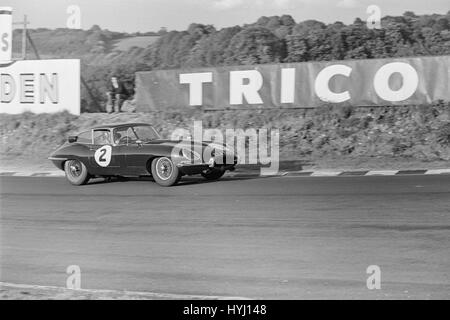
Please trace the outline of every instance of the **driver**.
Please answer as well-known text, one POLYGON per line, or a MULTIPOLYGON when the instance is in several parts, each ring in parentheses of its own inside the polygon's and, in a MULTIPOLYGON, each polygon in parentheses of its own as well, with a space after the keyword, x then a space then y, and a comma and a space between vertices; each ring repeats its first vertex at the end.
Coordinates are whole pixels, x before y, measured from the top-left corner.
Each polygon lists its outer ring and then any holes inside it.
POLYGON ((106 144, 110 144, 110 136, 109 132, 105 131, 102 131, 98 136, 94 138, 94 143, 97 144, 103 145, 106 144))
POLYGON ((122 137, 122 136, 119 132, 115 132, 114 135, 114 140, 115 144, 119 144, 120 140, 122 137))

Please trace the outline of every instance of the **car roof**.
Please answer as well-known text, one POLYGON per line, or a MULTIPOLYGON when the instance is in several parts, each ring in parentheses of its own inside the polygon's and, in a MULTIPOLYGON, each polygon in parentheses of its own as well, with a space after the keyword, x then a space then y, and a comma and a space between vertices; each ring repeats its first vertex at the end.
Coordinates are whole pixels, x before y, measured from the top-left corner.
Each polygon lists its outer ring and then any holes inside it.
POLYGON ((111 129, 120 127, 133 126, 150 126, 150 124, 146 123, 121 123, 119 124, 109 124, 98 126, 93 127, 90 129, 111 129))

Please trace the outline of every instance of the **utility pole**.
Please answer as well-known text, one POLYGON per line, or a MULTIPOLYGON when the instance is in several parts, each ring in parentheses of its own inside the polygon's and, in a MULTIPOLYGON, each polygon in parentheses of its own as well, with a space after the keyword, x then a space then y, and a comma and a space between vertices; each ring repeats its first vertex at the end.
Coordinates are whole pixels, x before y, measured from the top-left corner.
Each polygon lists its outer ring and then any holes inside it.
POLYGON ((24 15, 24 20, 20 22, 14 22, 13 25, 23 25, 22 32, 22 60, 26 60, 27 44, 27 26, 29 23, 29 21, 27 19, 27 15, 24 15))
MULTIPOLYGON (((27 15, 24 15, 24 20, 21 22, 16 22, 12 24, 15 25, 23 25, 22 38, 22 59, 26 61, 27 45, 27 38, 33 51, 36 57, 36 59, 40 60, 41 59, 37 49, 30 35, 27 30, 27 25, 30 23, 27 19, 27 15)), ((90 97, 94 103, 98 111, 102 112, 103 110, 93 94, 84 78, 80 75, 81 82, 83 86, 84 86, 90 97)))

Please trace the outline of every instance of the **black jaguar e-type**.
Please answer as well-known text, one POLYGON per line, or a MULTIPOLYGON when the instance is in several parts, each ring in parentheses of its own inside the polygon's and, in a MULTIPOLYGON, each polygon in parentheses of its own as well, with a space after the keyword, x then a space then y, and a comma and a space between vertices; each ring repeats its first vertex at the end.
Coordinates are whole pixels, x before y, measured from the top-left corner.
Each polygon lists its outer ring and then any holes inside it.
POLYGON ((99 126, 69 137, 68 141, 51 154, 49 158, 55 166, 64 171, 69 182, 75 185, 82 185, 87 183, 90 178, 98 177, 151 176, 160 186, 171 186, 176 184, 183 175, 191 175, 200 174, 208 180, 217 180, 228 170, 233 171, 237 162, 237 158, 232 150, 221 144, 183 140, 177 141, 161 139, 159 135, 151 125, 143 123, 130 123, 99 126))

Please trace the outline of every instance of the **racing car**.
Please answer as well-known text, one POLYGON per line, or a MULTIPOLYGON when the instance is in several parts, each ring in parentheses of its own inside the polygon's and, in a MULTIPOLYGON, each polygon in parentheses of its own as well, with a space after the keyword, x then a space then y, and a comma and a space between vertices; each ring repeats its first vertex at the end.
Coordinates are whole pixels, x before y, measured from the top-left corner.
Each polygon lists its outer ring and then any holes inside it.
POLYGON ((197 142, 189 140, 163 140, 157 132, 150 124, 142 123, 128 123, 98 126, 69 137, 66 142, 51 154, 48 158, 58 168, 65 171, 66 178, 72 185, 84 185, 92 178, 101 177, 152 176, 155 182, 162 186, 172 186, 178 183, 182 176, 199 174, 208 180, 219 180, 227 170, 233 171, 237 162, 237 158, 232 150, 228 148, 225 144, 201 142, 197 142))

